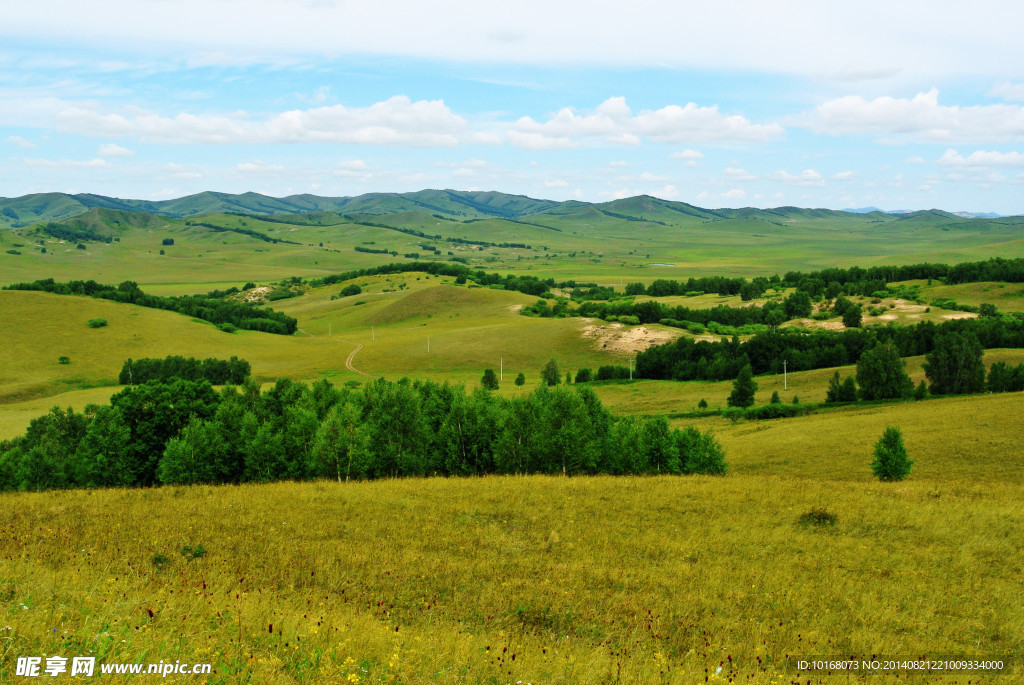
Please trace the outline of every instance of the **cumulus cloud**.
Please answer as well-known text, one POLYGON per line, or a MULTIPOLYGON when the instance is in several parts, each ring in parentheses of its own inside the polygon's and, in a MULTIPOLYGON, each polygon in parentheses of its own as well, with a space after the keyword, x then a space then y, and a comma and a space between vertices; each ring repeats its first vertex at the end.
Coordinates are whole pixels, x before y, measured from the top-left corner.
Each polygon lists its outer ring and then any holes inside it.
POLYGON ((28 140, 20 136, 13 135, 6 138, 6 142, 13 144, 23 149, 30 149, 35 147, 35 144, 28 140))
POLYGON ((1024 101, 1024 83, 1019 83, 1003 82, 988 92, 988 96, 998 97, 1010 101, 1024 101))
POLYGON ((99 147, 99 155, 102 157, 132 157, 136 155, 134 151, 115 144, 106 144, 99 147))
POLYGON ((72 107, 58 114, 57 121, 63 131, 100 137, 135 137, 148 142, 171 144, 205 143, 209 144, 310 143, 335 143, 432 147, 456 146, 468 123, 448 108, 442 100, 413 102, 408 97, 399 95, 365 108, 350 108, 340 105, 284 112, 263 120, 252 120, 244 111, 230 116, 183 113, 170 117, 147 111, 135 111, 127 115, 113 113, 105 114, 81 107, 72 107))
POLYGON ((939 164, 947 166, 970 167, 1015 166, 1024 166, 1024 154, 1015 151, 1004 153, 993 151, 978 150, 965 157, 953 149, 948 149, 938 161, 939 164))
POLYGON ((278 174, 284 170, 284 166, 273 164, 269 164, 258 160, 253 162, 239 163, 235 168, 240 172, 248 174, 278 174))
POLYGON ((735 167, 728 167, 724 169, 723 173, 730 177, 730 181, 741 181, 748 182, 758 180, 757 176, 744 169, 735 167))
POLYGON ((674 159, 689 160, 699 160, 704 158, 703 153, 692 149, 683 149, 685 150, 678 151, 671 154, 670 157, 674 159))
POLYGON ((38 159, 29 159, 25 158, 24 162, 27 166, 34 167, 80 169, 89 168, 93 169, 100 168, 109 168, 111 165, 106 160, 97 158, 90 160, 72 160, 64 159, 60 160, 38 159))
POLYGON ((1006 104, 962 107, 939 104, 939 90, 933 88, 927 92, 919 93, 912 98, 897 98, 886 96, 868 100, 860 96, 848 96, 822 103, 803 123, 816 132, 832 135, 864 134, 885 136, 902 135, 930 142, 957 142, 1006 141, 1024 139, 1024 107, 1006 104))
POLYGON ((833 180, 842 181, 848 181, 853 179, 857 175, 852 171, 841 171, 843 172, 838 172, 833 175, 833 180))
POLYGON ((802 171, 798 174, 792 174, 782 170, 773 173, 768 176, 772 180, 804 186, 822 186, 826 184, 820 173, 812 169, 802 171))
POLYGON ((734 188, 721 194, 722 197, 729 199, 738 199, 742 198, 746 196, 746 192, 742 189, 738 188, 734 188))
POLYGON ((912 156, 903 161, 906 164, 925 164, 926 162, 922 157, 918 156, 912 156))
POLYGON ((517 120, 507 136, 513 145, 535 149, 572 146, 582 141, 595 141, 614 144, 639 144, 644 138, 653 142, 675 144, 698 141, 703 142, 763 142, 781 137, 784 129, 778 124, 756 124, 739 115, 727 115, 720 112, 717 106, 701 107, 691 102, 684 106, 670 105, 657 110, 644 110, 634 114, 623 97, 611 97, 591 112, 580 114, 572 107, 563 108, 545 121, 537 121, 527 116, 517 120))

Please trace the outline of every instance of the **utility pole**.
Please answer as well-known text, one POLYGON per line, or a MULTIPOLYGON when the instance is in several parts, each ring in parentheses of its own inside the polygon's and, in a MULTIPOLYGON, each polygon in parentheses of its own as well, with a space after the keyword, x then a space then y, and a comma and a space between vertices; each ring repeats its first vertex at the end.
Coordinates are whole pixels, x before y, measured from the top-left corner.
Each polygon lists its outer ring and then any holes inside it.
POLYGON ((427 353, 431 352, 430 351, 430 339, 428 335, 427 340, 427 353))
POLYGON ((631 357, 629 361, 630 376, 630 380, 634 379, 633 378, 633 360, 631 357))
POLYGON ((329 337, 331 337, 332 333, 332 327, 330 323, 329 324, 329 337))
POLYGON ((374 328, 375 327, 371 326, 371 337, 372 341, 375 341, 375 335, 374 328))
POLYGON ((501 356, 499 359, 499 381, 503 380, 503 359, 501 356))
POLYGON ((788 385, 787 366, 787 362, 788 361, 784 360, 784 390, 788 390, 788 385))

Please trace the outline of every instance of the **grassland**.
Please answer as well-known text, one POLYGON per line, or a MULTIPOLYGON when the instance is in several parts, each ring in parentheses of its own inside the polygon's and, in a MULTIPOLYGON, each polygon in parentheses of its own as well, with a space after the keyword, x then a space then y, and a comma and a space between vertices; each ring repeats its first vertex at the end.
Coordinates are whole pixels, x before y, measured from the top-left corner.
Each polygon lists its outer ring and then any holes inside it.
MULTIPOLYGON (((719 416, 689 416, 701 398, 723 407, 732 383, 637 381, 593 385, 603 403, 617 414, 667 415, 674 426, 710 427, 725 450, 731 473, 723 478, 505 478, 305 483, 0 495, 0 682, 13 672, 17 655, 94 655, 104 662, 177 660, 214 663, 214 683, 597 683, 794 682, 786 656, 840 654, 1015 656, 1019 663, 1012 677, 916 676, 918 682, 1014 682, 1024 649, 1020 489, 1024 485, 1023 394, 981 395, 831 408, 788 420, 732 422, 719 416), (869 469, 872 447, 887 425, 901 426, 915 469, 903 483, 877 483, 869 469), (819 506, 839 517, 834 526, 800 525, 798 517, 819 506), (181 553, 199 545, 208 551, 195 559, 181 553)), ((21 229, 0 231, 0 283, 46 278, 136 281, 153 294, 182 294, 398 262, 427 243, 485 270, 613 284, 707 275, 763 275, 823 267, 963 260, 1024 255, 1019 221, 975 222, 939 214, 894 219, 802 210, 772 214, 749 209, 716 216, 684 205, 635 198, 599 206, 553 205, 484 193, 455 199, 439 192, 415 197, 366 196, 356 207, 315 206, 303 196, 266 204, 266 198, 205 194, 162 208, 176 215, 141 220, 96 213, 97 227, 119 239, 78 248, 21 229), (276 212, 323 210, 313 217, 239 217, 246 201, 276 212), (530 244, 529 248, 473 246, 444 239, 530 244), (198 224, 260 232, 278 243, 198 224), (400 257, 356 252, 354 246, 397 251, 400 257), (426 240, 395 228, 443 236, 426 240)), ((565 371, 628 362, 623 326, 584 336, 592 320, 524 318, 516 309, 535 300, 521 293, 455 286, 451 279, 409 274, 356 279, 362 294, 338 299, 341 283, 271 305, 300 321, 295 337, 224 331, 181 315, 86 298, 0 290, 0 439, 11 438, 52 405, 79 408, 108 400, 123 359, 171 355, 247 359, 257 381, 329 379, 339 385, 380 375, 478 384, 483 368, 505 369, 500 394, 530 392, 550 357, 565 371), (522 370, 528 383, 520 390, 510 380, 522 370), (103 329, 85 325, 97 316, 109 322, 103 329)), ((1021 284, 979 283, 953 286, 915 281, 923 297, 1024 312, 1021 284)), ((758 404, 777 390, 784 400, 821 403, 834 368, 758 378, 758 404)), ((865 324, 940 321, 956 313, 887 299, 865 324)), ((745 306, 739 299, 708 295, 660 300, 693 307, 745 306)), ((1024 363, 1023 350, 987 350, 984 362, 1024 363)), ((51 198, 48 219, 59 220, 78 206, 63 196, 51 198)), ((920 357, 906 362, 914 383, 924 378, 920 357)), ((860 682, 857 678, 803 677, 798 682, 860 682)), ((648 326, 653 335, 688 335, 676 329, 648 326)), ((902 682, 905 678, 873 676, 865 682, 902 682)))
MULTIPOLYGON (((1010 472, 960 466, 961 454, 931 453, 935 468, 898 485, 861 482, 868 455, 854 465, 815 452, 792 455, 793 470, 815 476, 737 474, 723 478, 504 478, 293 484, 3 495, 8 516, 0 543, 0 586, 7 608, 0 671, 10 673, 15 654, 94 654, 103 662, 175 660, 213 663, 216 682, 494 682, 793 683, 785 655, 876 654, 1020 655, 1024 643, 1024 625, 1017 601, 1024 561, 1017 533, 1024 522, 1018 503, 1021 476, 1019 446, 1010 472), (797 519, 816 506, 839 516, 834 527, 800 526, 797 519), (199 560, 181 556, 183 546, 208 550, 199 560), (819 462, 832 463, 824 477, 819 462)), ((946 676, 941 682, 989 682, 987 678, 946 676)), ((808 682, 860 682, 825 677, 808 682)), ((897 682, 885 675, 864 682, 897 682)))

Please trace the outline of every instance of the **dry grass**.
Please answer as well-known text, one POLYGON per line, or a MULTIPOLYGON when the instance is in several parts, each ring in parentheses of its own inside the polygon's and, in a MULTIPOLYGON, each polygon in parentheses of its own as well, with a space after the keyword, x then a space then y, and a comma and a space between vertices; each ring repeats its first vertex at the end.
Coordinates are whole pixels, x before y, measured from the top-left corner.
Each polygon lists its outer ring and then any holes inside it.
POLYGON ((740 475, 721 478, 495 478, 261 485, 3 495, 7 516, 0 539, 0 589, 5 601, 0 673, 12 673, 16 655, 93 653, 105 662, 175 660, 214 663, 216 682, 352 682, 375 683, 463 682, 696 683, 720 666, 734 682, 787 683, 784 655, 853 652, 894 654, 1021 654, 1024 626, 1017 600, 1024 557, 1020 544, 1019 486, 995 480, 914 478, 898 485, 740 475), (838 516, 838 524, 821 530, 796 524, 800 515, 822 505, 838 516), (201 544, 209 553, 188 561, 179 549, 201 544), (160 570, 152 561, 159 553, 171 561, 160 570))

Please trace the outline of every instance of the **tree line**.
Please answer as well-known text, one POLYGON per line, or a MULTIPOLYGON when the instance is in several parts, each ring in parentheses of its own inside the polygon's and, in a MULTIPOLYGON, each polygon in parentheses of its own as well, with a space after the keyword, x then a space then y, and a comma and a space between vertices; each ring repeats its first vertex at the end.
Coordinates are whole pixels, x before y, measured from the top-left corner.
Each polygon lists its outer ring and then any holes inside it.
POLYGON ((297 328, 297 319, 268 308, 260 308, 252 304, 232 301, 208 295, 174 296, 170 297, 145 294, 135 281, 125 281, 116 286, 101 284, 93 280, 59 283, 50 278, 27 283, 16 283, 3 288, 10 290, 39 291, 65 295, 79 295, 171 311, 218 324, 229 323, 238 328, 291 336, 297 328))
POLYGON ((733 380, 742 368, 749 364, 755 374, 782 373, 784 360, 789 371, 797 371, 840 366, 856 363, 866 351, 880 344, 891 343, 901 357, 924 355, 932 351, 940 334, 971 333, 983 349, 1024 347, 1024 321, 1007 317, 952 320, 941 324, 924 322, 911 326, 892 326, 836 331, 821 330, 809 333, 779 329, 755 335, 743 344, 735 336, 729 341, 697 341, 686 336, 671 343, 651 347, 637 355, 634 378, 689 380, 733 380))
POLYGON ((250 377, 251 367, 248 361, 233 356, 228 360, 210 358, 201 360, 174 355, 161 359, 145 358, 134 360, 130 358, 125 361, 119 374, 118 383, 124 385, 138 385, 154 380, 182 379, 187 380, 205 380, 216 385, 232 384, 240 385, 250 377))
POLYGON ((408 476, 506 474, 665 474, 725 473, 724 453, 713 437, 694 428, 672 430, 663 417, 613 417, 589 388, 541 387, 527 396, 502 399, 481 388, 468 395, 463 387, 439 383, 374 380, 361 390, 337 389, 324 379, 310 386, 282 379, 264 393, 251 381, 216 392, 208 381, 177 380, 132 386, 113 396, 108 406, 91 406, 83 413, 58 408, 32 421, 24 436, 0 444, 0 489, 36 490, 73 487, 148 486, 164 483, 229 483, 324 478, 342 480, 408 476))

